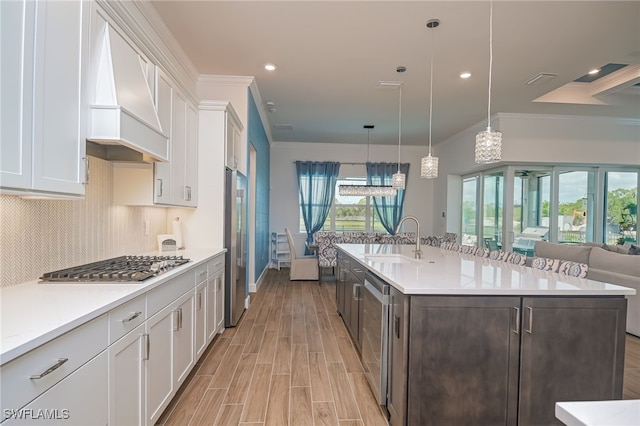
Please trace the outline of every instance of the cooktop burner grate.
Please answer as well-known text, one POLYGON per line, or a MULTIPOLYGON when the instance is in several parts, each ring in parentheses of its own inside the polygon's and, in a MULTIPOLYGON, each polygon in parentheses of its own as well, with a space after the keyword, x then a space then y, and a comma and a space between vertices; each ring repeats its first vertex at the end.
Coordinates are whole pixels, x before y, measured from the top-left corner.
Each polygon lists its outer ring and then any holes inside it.
POLYGON ((40 280, 45 283, 52 282, 141 282, 151 277, 156 276, 173 268, 191 261, 181 256, 121 256, 105 260, 86 264, 43 274, 40 280))

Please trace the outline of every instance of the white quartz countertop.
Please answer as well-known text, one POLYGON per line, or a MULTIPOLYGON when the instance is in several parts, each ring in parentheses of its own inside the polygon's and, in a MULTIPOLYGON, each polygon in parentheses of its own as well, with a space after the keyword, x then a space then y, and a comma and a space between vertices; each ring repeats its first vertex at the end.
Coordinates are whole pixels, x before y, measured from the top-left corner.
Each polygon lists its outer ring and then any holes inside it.
POLYGON ((553 273, 460 253, 428 246, 421 247, 423 254, 421 259, 415 259, 413 252, 415 245, 345 244, 337 244, 338 248, 396 288, 404 294, 425 295, 521 295, 614 296, 635 294, 635 290, 631 288, 553 273))
POLYGON ((555 408, 555 416, 567 426, 625 426, 640 425, 640 400, 617 400, 593 401, 557 402, 555 408))
POLYGON ((139 283, 40 283, 36 280, 13 286, 0 288, 0 365, 1 365, 71 330, 76 327, 101 315, 121 304, 160 285, 179 274, 197 266, 226 251, 225 249, 213 249, 191 250, 187 249, 170 252, 151 252, 144 255, 179 255, 192 261, 167 272, 139 283))

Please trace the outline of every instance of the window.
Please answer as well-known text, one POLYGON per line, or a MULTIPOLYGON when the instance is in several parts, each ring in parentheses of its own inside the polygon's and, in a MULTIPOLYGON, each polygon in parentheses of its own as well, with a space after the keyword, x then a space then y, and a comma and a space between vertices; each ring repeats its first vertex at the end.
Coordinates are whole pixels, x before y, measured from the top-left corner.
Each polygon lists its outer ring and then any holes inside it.
POLYGON ((462 232, 462 237, 461 241, 465 244, 475 244, 478 236, 478 232, 476 224, 477 210, 477 195, 478 177, 474 176, 474 177, 465 178, 462 183, 463 187, 462 192, 462 224, 461 228, 462 232))
POLYGON ((593 216, 595 212, 595 173, 588 171, 560 171, 558 177, 558 242, 563 243, 580 243, 588 241, 594 241, 594 226, 593 216))
POLYGON ((482 224, 483 228, 482 233, 483 238, 495 240, 501 246, 502 238, 504 177, 502 172, 492 174, 484 175, 483 203, 482 216, 483 217, 482 224))
POLYGON ((628 241, 634 243, 638 243, 637 228, 638 216, 637 212, 638 202, 638 181, 640 173, 636 172, 612 172, 605 172, 605 198, 604 231, 603 229, 604 241, 608 244, 615 244, 619 242, 623 243, 628 241))
POLYGON ((536 239, 548 240, 550 225, 550 212, 551 170, 544 170, 517 169, 514 173, 513 221, 513 230, 514 239, 513 248, 529 254, 536 239))
MULTIPOLYGON (((370 197, 350 196, 340 196, 338 189, 340 185, 366 185, 366 177, 342 177, 337 180, 336 184, 334 201, 331 208, 331 211, 321 231, 350 232, 375 232, 386 233, 386 231, 381 223, 370 197)), ((302 216, 300 213, 300 232, 305 232, 302 216)))
POLYGON ((638 204, 640 175, 640 168, 589 167, 579 168, 511 165, 505 168, 495 169, 464 177, 462 181, 461 232, 463 244, 491 245, 532 255, 535 241, 544 240, 566 244, 579 244, 583 242, 604 242, 611 244, 628 242, 637 243, 638 204), (503 198, 511 204, 507 213, 503 211, 503 198), (507 232, 507 239, 502 233, 507 232), (504 180, 509 175, 509 181, 504 180))

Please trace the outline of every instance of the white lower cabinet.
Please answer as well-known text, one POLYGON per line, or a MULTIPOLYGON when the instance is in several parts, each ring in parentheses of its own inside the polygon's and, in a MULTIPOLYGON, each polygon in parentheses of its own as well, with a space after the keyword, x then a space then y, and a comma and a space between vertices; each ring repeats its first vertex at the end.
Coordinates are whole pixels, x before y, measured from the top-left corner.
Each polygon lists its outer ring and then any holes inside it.
POLYGON ((5 409, 2 415, 9 418, 2 425, 32 425, 36 424, 57 425, 75 425, 79 426, 104 425, 109 424, 108 391, 108 357, 106 349, 93 359, 75 371, 27 405, 8 416, 5 409))
POLYGON ((173 361, 173 377, 174 381, 173 386, 176 390, 183 383, 195 363, 194 323, 194 300, 195 296, 193 290, 184 295, 174 303, 175 308, 174 313, 175 320, 173 329, 174 333, 172 341, 173 361))
POLYGON ((151 425, 155 423, 169 402, 174 393, 173 382, 173 368, 172 363, 174 323, 175 323, 174 305, 172 304, 157 313, 146 322, 146 331, 149 341, 149 351, 145 366, 146 382, 146 424, 151 425))
POLYGON ((147 337, 144 324, 142 324, 108 348, 109 360, 109 424, 118 426, 139 425, 145 424, 145 396, 146 372, 144 361, 147 356, 147 337))
POLYGON ((207 328, 207 341, 211 342, 217 333, 221 332, 224 326, 224 256, 220 256, 209 262, 208 267, 209 271, 207 283, 207 298, 209 303, 206 314, 207 328))
POLYGON ((207 288, 207 281, 205 280, 197 285, 195 291, 194 325, 195 353, 197 359, 200 357, 207 347, 208 342, 207 313, 211 302, 208 297, 207 288))

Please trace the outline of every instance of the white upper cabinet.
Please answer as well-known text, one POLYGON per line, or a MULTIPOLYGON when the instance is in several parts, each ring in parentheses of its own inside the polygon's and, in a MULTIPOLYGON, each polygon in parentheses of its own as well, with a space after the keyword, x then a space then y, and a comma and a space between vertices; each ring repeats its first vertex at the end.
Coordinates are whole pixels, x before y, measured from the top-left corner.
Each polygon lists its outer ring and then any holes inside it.
POLYGON ((190 101, 176 87, 164 72, 159 71, 157 88, 156 105, 161 126, 166 134, 170 134, 170 154, 168 163, 155 163, 154 203, 161 204, 190 207, 197 207, 197 111, 190 101))
POLYGON ((53 2, 49 1, 13 1, 0 3, 1 30, 1 64, 2 104, 0 152, 0 178, 3 192, 22 194, 36 193, 52 196, 80 196, 84 194, 86 167, 85 149, 87 104, 85 100, 88 56, 88 25, 90 2, 80 1, 53 2))

